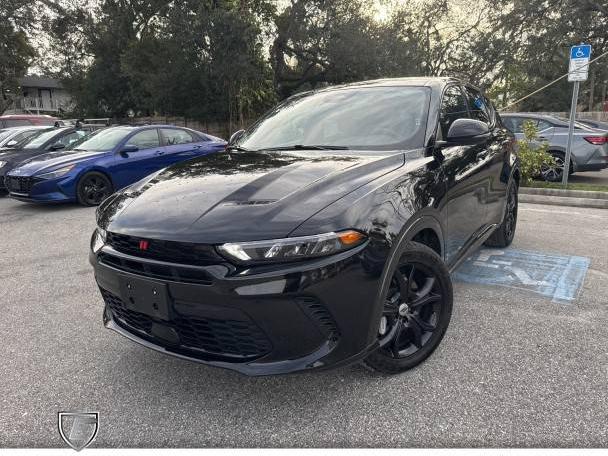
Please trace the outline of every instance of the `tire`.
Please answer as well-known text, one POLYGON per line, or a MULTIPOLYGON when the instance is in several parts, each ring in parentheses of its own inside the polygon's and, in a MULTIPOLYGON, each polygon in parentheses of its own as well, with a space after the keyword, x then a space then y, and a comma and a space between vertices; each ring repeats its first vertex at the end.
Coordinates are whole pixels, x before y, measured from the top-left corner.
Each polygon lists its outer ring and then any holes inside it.
POLYGON ((485 246, 503 248, 509 246, 512 242, 514 237, 517 223, 518 201, 518 187, 516 182, 512 179, 507 191, 507 198, 504 216, 501 223, 492 234, 484 243, 485 246))
POLYGON ((86 206, 97 206, 104 200, 113 193, 113 187, 109 178, 105 175, 99 172, 88 172, 80 178, 77 187, 77 199, 80 204, 86 206))
POLYGON ((416 242, 408 242, 397 264, 392 267, 390 284, 383 299, 384 305, 382 318, 386 324, 384 328, 381 320, 378 335, 380 347, 363 360, 362 364, 368 369, 386 374, 394 374, 403 372, 416 366, 428 358, 439 345, 448 327, 451 318, 453 301, 452 283, 448 269, 440 257, 431 248, 416 242), (405 300, 401 299, 402 294, 408 295, 405 300))
MULTIPOLYGON (((548 153, 554 158, 555 162, 555 166, 549 166, 543 165, 541 168, 541 172, 540 177, 544 180, 548 182, 561 182, 563 177, 563 170, 565 163, 565 153, 558 151, 549 151, 548 153)), ((569 166, 569 175, 573 173, 573 165, 571 159, 569 166)))

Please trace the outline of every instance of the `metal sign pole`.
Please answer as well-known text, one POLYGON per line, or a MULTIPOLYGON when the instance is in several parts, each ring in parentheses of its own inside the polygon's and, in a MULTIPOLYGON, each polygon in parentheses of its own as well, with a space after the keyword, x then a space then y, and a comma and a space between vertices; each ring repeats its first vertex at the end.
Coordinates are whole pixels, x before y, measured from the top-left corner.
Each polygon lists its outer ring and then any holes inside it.
POLYGON ((576 117, 576 112, 579 90, 580 81, 575 81, 574 83, 570 114, 567 147, 565 158, 564 165, 562 180, 562 185, 566 186, 568 182, 569 173, 571 157, 571 152, 574 124, 576 117))

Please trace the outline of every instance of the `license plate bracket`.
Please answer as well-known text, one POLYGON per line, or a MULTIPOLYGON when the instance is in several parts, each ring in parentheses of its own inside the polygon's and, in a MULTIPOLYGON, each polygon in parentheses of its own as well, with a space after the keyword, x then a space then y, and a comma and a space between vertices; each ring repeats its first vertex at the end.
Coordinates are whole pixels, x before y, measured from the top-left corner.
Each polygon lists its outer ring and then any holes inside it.
POLYGON ((169 309, 170 307, 168 293, 166 284, 148 279, 143 279, 131 276, 121 275, 120 280, 121 293, 123 302, 128 309, 134 311, 162 320, 169 320, 169 309))

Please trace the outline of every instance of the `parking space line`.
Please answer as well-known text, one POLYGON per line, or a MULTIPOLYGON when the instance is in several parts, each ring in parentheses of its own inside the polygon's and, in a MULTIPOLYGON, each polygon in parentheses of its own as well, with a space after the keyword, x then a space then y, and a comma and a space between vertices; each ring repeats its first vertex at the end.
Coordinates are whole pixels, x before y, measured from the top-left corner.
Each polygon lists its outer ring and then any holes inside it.
POLYGON ((582 286, 585 276, 590 264, 589 258, 585 257, 562 255, 512 249, 482 249, 466 260, 454 274, 454 279, 461 282, 501 286, 527 290, 544 296, 551 297, 553 302, 562 303, 569 303, 575 300, 582 286))

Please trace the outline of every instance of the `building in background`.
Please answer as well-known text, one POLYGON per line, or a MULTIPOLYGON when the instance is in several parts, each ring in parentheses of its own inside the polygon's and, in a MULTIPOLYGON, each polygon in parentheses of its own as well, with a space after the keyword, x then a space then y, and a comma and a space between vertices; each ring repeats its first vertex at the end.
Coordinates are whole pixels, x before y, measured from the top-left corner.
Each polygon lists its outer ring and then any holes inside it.
POLYGON ((26 76, 19 79, 19 93, 14 99, 13 105, 4 114, 58 114, 69 109, 72 99, 59 80, 46 77, 38 76, 26 76))

